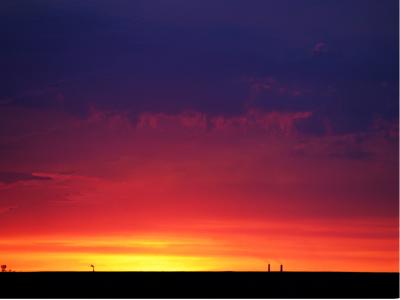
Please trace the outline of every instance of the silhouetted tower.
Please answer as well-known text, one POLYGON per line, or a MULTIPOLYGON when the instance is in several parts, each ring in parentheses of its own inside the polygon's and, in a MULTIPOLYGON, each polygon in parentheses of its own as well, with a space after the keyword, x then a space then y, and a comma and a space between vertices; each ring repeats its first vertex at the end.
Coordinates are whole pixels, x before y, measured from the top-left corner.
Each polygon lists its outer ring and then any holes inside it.
POLYGON ((95 267, 92 263, 90 266, 91 267, 93 272, 95 272, 95 267))
POLYGON ((270 272, 271 271, 270 264, 268 264, 268 272, 270 272))
POLYGON ((281 263, 280 268, 280 272, 283 272, 283 265, 281 263))
POLYGON ((5 265, 1 265, 1 268, 2 272, 6 272, 6 270, 7 266, 5 265))

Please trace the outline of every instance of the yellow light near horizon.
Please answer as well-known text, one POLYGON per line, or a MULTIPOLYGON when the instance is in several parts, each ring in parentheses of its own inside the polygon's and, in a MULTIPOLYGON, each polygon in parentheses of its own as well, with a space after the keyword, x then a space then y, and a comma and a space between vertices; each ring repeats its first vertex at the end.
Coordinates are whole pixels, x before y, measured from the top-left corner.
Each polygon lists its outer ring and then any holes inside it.
POLYGON ((298 232, 293 233, 292 229, 272 223, 260 224, 248 224, 247 230, 237 230, 237 224, 233 223, 234 229, 230 230, 226 223, 213 225, 201 234, 197 231, 180 233, 149 232, 114 235, 99 235, 85 236, 81 235, 8 237, 0 239, 0 262, 17 271, 91 271, 90 264, 95 265, 96 271, 265 271, 269 263, 275 272, 282 263, 285 271, 398 271, 398 239, 391 237, 393 231, 397 231, 397 224, 388 226, 384 231, 389 237, 375 237, 383 230, 374 223, 367 227, 346 226, 342 229, 336 225, 326 224, 326 227, 296 224, 305 232, 302 234, 298 232), (347 232, 345 236, 329 235, 332 230, 336 232, 347 232), (349 233, 348 227, 355 232, 349 233), (220 226, 224 229, 217 230, 220 226))
POLYGON ((90 265, 93 264, 96 271, 220 271, 233 270, 240 271, 263 270, 264 262, 259 259, 253 258, 198 256, 161 255, 109 254, 82 253, 18 253, 7 259, 14 270, 21 271, 91 271, 90 265))

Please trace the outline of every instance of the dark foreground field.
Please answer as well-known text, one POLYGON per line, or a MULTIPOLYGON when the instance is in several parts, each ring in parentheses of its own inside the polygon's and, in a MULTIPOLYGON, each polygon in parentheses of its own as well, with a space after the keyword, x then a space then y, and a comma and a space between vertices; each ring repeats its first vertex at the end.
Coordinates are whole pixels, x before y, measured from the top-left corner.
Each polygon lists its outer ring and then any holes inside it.
POLYGON ((275 272, 268 273, 258 272, 97 272, 93 273, 85 272, 42 272, 38 273, 0 273, 0 285, 1 291, 0 298, 399 298, 399 273, 349 273, 275 272))

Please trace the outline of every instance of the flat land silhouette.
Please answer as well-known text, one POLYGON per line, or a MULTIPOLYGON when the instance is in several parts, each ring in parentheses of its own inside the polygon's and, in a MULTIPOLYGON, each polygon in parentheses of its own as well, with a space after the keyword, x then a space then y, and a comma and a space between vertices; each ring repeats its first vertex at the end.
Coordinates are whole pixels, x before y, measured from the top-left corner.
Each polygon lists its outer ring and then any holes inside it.
POLYGON ((9 298, 399 298, 399 273, 363 273, 341 272, 16 272, 14 273, 0 273, 0 285, 2 292, 2 297, 9 298))

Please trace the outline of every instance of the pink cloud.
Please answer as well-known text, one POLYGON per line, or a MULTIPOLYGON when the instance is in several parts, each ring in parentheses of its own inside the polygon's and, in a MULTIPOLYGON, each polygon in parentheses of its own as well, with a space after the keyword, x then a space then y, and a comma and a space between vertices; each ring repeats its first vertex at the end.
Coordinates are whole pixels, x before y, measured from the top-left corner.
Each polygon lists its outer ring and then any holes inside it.
POLYGON ((173 127, 194 128, 206 130, 207 126, 207 116, 202 113, 194 111, 185 111, 175 115, 163 113, 144 113, 139 116, 139 119, 137 124, 137 128, 164 128, 173 127))
POLYGON ((312 55, 315 56, 319 56, 327 51, 326 48, 326 43, 324 42, 317 42, 312 49, 312 55))
POLYGON ((287 135, 296 132, 296 123, 301 120, 306 119, 312 116, 312 112, 266 112, 254 109, 250 109, 244 114, 236 116, 210 116, 197 112, 184 112, 180 114, 170 115, 163 113, 146 113, 141 115, 137 124, 138 129, 148 128, 164 130, 174 128, 194 128, 206 131, 208 122, 211 130, 241 130, 239 131, 260 130, 275 134, 281 133, 287 135))
POLYGON ((250 92, 245 102, 245 106, 249 109, 255 106, 255 101, 260 101, 264 97, 280 97, 284 96, 296 98, 301 96, 313 94, 313 89, 309 87, 293 83, 290 83, 279 81, 276 78, 269 76, 265 77, 244 77, 242 80, 249 85, 250 92))

